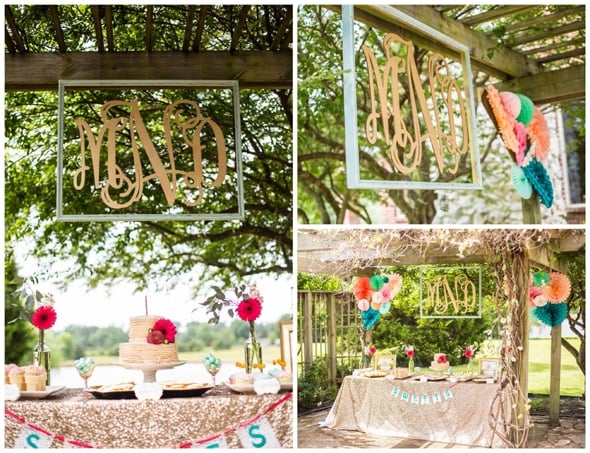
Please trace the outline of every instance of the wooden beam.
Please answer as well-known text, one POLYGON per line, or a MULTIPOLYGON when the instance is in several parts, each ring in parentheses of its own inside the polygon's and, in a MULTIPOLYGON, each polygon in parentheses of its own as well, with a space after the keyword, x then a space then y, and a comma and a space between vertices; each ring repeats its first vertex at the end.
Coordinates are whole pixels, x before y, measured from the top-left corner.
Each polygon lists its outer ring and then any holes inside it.
POLYGON ((250 6, 244 5, 241 9, 237 25, 233 32, 230 47, 230 52, 232 53, 236 50, 237 46, 239 40, 242 35, 242 31, 245 27, 246 21, 250 6))
POLYGON ((585 65, 578 65, 559 70, 544 72, 536 75, 505 81, 495 85, 498 91, 507 91, 518 92, 526 95, 536 104, 543 104, 559 102, 585 98, 585 65))
POLYGON ((107 40, 108 50, 112 52, 115 50, 114 45, 113 22, 112 5, 104 5, 105 17, 105 25, 107 36, 107 40))
MULTIPOLYGON (((547 15, 539 15, 529 20, 519 22, 509 25, 505 29, 506 33, 512 33, 521 30, 525 30, 537 25, 554 21, 560 18, 576 14, 585 14, 585 6, 579 6, 574 8, 568 7, 555 13, 547 15)), ((485 34, 493 34, 494 30, 489 32, 485 34)))
MULTIPOLYGON (((469 47, 472 65, 481 70, 502 79, 513 77, 520 77, 540 72, 542 67, 515 51, 501 44, 496 40, 472 29, 456 20, 450 19, 429 6, 413 5, 398 5, 396 8, 424 24, 469 47)), ((365 5, 355 6, 355 18, 360 11, 382 23, 385 19, 382 11, 379 6, 365 5)), ((431 40, 424 30, 412 30, 415 34, 419 34, 425 38, 431 40)), ((396 19, 388 16, 386 20, 390 23, 396 23, 396 19)), ((381 28, 385 31, 389 30, 381 28)))
POLYGON ((55 5, 51 6, 48 6, 49 13, 51 18, 56 35, 56 40, 58 44, 59 51, 63 53, 67 51, 62 30, 58 12, 58 7, 55 5))
POLYGON ((509 40, 510 46, 517 46, 549 38, 554 39, 558 36, 575 31, 581 31, 585 30, 585 20, 582 20, 566 24, 556 28, 547 28, 539 34, 525 35, 509 40))
POLYGON ((102 31, 102 27, 99 6, 95 5, 91 7, 94 26, 98 52, 104 52, 104 43, 102 31))
POLYGON ((14 43, 16 48, 20 52, 26 52, 26 48, 25 48, 23 40, 21 36, 10 7, 9 5, 5 5, 5 18, 8 23, 12 37, 14 43))
POLYGON ((469 26, 473 26, 488 22, 500 18, 507 17, 522 11, 537 7, 538 6, 522 5, 515 5, 511 6, 499 6, 484 12, 467 17, 459 21, 464 24, 469 26))
POLYGON ((17 49, 15 44, 11 37, 7 27, 5 25, 5 43, 8 49, 9 53, 16 53, 17 49))
POLYGON ((585 41, 584 37, 579 39, 571 40, 572 41, 553 42, 547 45, 542 46, 528 49, 521 52, 524 55, 534 55, 539 53, 543 53, 551 50, 564 48, 568 47, 579 48, 585 48, 585 41))
POLYGON ((193 50, 197 52, 201 51, 200 43, 202 38, 202 34, 204 29, 205 20, 207 16, 207 13, 209 6, 205 5, 201 5, 199 15, 199 19, 195 36, 195 39, 193 43, 193 50))
POLYGON ((60 79, 139 80, 239 80, 241 87, 256 87, 274 89, 291 89, 293 84, 292 57, 292 50, 274 52, 269 51, 225 52, 154 52, 150 53, 142 52, 78 52, 62 54, 46 53, 5 54, 5 90, 12 91, 56 90, 60 79))
POLYGON ((551 62, 553 62, 580 56, 585 54, 585 47, 580 47, 582 48, 577 48, 567 51, 562 52, 558 52, 553 54, 538 58, 534 58, 535 61, 541 64, 545 64, 551 62))
POLYGON ((146 51, 151 52, 153 48, 153 5, 149 5, 147 6, 146 29, 146 51))
POLYGON ((549 408, 549 426, 559 426, 560 398, 560 384, 561 362, 561 324, 551 328, 551 341, 550 370, 549 408))

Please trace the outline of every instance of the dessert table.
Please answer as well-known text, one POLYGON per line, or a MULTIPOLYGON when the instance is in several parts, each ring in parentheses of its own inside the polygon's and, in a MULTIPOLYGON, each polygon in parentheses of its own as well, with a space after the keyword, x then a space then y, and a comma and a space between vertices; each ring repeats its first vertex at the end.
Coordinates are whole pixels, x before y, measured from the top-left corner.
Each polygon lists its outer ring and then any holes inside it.
POLYGON ((5 448, 13 448, 19 440, 40 447, 42 440, 50 441, 53 448, 92 447, 117 448, 149 448, 218 446, 238 449, 250 441, 252 447, 271 446, 292 447, 293 403, 291 393, 267 394, 263 395, 231 393, 227 388, 219 386, 215 395, 206 394, 199 397, 152 400, 120 399, 113 400, 97 399, 80 389, 65 389, 44 399, 21 399, 17 401, 5 401, 5 448))
POLYGON ((344 379, 334 404, 326 420, 322 425, 333 429, 354 430, 372 434, 420 439, 466 445, 475 445, 485 447, 499 447, 504 446, 503 442, 496 436, 488 421, 489 410, 492 404, 499 404, 495 397, 498 390, 497 384, 476 383, 470 382, 452 383, 447 381, 423 382, 412 380, 396 380, 381 378, 369 378, 361 376, 348 376, 344 379))

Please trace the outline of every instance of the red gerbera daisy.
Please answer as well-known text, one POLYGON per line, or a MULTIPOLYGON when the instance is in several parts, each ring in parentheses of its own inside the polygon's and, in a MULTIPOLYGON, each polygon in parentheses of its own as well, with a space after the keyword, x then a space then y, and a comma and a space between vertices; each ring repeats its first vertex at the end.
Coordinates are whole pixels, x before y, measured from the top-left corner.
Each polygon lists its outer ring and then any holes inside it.
POLYGON ((155 331, 160 331, 165 339, 169 343, 175 343, 175 336, 177 332, 176 328, 173 322, 167 319, 160 319, 156 321, 152 329, 155 331))
POLYGON ((412 357, 416 354, 415 353, 413 349, 409 349, 406 351, 407 357, 412 357))
POLYGON ((474 353, 473 349, 469 348, 467 348, 465 352, 465 357, 468 358, 472 358, 474 354, 474 353))
POLYGON ((244 321, 253 321, 257 319, 260 315, 262 310, 262 305, 260 300, 256 298, 250 298, 243 301, 238 304, 237 309, 238 316, 244 321))
POLYGON ((447 362, 446 356, 444 354, 440 354, 437 359, 437 363, 442 364, 447 362))
POLYGON ((32 314, 31 321, 34 326, 40 330, 46 330, 51 328, 55 323, 57 318, 57 314, 53 307, 46 305, 42 305, 32 314))

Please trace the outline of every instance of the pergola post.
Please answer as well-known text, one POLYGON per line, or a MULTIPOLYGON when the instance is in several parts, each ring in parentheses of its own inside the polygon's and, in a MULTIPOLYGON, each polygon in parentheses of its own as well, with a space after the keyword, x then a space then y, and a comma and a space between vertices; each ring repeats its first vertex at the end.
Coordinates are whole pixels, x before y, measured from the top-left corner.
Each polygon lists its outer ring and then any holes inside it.
POLYGON ((331 385, 337 385, 337 361, 336 338, 336 299, 335 294, 331 293, 329 297, 327 305, 328 322, 327 329, 328 357, 329 380, 331 385))
POLYGON ((560 396, 561 346, 561 324, 551 328, 551 358, 550 379, 549 402, 549 426, 559 426, 560 396))

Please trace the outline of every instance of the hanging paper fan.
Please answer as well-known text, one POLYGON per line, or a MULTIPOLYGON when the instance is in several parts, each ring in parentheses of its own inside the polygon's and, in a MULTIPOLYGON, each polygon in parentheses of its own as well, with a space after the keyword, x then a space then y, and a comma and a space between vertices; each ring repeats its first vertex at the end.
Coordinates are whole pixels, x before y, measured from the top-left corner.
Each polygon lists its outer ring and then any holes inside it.
POLYGON ((526 177, 539 196, 541 203, 548 208, 552 206, 554 194, 552 182, 546 170, 543 165, 533 157, 528 165, 521 167, 526 177))
POLYGON ((380 317, 381 313, 371 308, 367 309, 369 310, 363 311, 361 312, 362 324, 365 330, 370 330, 380 317))
POLYGON ((373 290, 371 287, 371 283, 369 277, 360 277, 355 283, 353 290, 354 295, 358 300, 365 299, 370 300, 373 290))
POLYGON ((543 271, 540 271, 533 274, 533 282, 535 286, 540 287, 544 286, 545 285, 549 282, 550 278, 550 276, 547 272, 543 271))
POLYGON ((383 287, 380 292, 382 296, 382 302, 384 303, 390 301, 392 297, 392 293, 390 284, 386 283, 383 287))
POLYGON ((402 277, 398 274, 392 274, 389 278, 389 286, 391 289, 391 298, 395 297, 399 292, 401 289, 403 281, 402 277))
POLYGON ((568 309, 566 304, 562 302, 557 304, 547 304, 543 306, 539 306, 533 309, 534 315, 540 321, 548 326, 553 327, 561 324, 566 318, 568 313, 568 309))
POLYGON ((543 293, 546 297, 549 302, 554 303, 559 303, 565 301, 569 296, 571 292, 571 286, 569 278, 563 274, 557 272, 553 272, 550 276, 549 282, 542 288, 543 293))
POLYGON ((384 283, 382 276, 378 275, 373 275, 370 279, 370 284, 372 289, 378 291, 383 287, 384 283))
POLYGON ((526 177, 521 167, 514 163, 513 162, 511 171, 513 184, 516 190, 520 196, 524 199, 530 199, 532 195, 532 186, 526 177))
POLYGON ((368 308, 369 310, 370 305, 369 301, 366 299, 362 299, 358 301, 358 308, 362 311, 366 311, 368 308))
POLYGON ((389 302, 386 302, 382 303, 379 309, 379 311, 381 314, 385 314, 389 312, 390 311, 391 303, 389 302))

